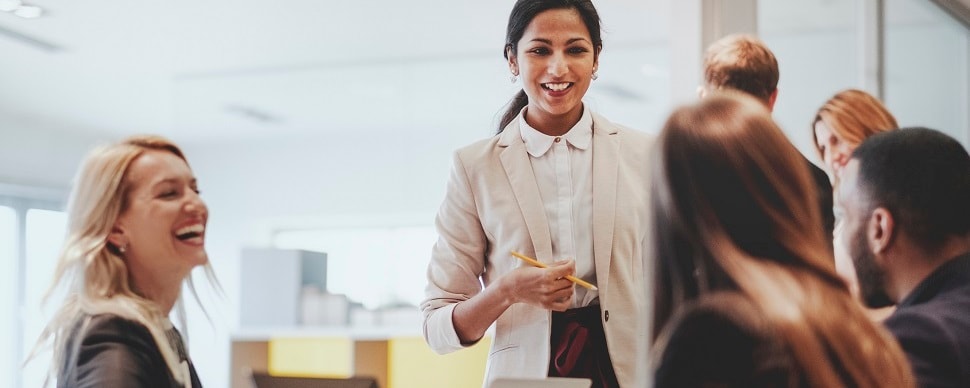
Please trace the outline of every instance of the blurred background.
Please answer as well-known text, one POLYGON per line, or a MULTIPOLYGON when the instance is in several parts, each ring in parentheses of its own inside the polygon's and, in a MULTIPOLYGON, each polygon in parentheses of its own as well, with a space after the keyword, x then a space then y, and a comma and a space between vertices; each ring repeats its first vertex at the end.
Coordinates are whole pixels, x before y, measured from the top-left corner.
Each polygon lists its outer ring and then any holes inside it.
MULTIPOLYGON (((206 387, 240 386, 232 369, 249 352, 236 348, 237 341, 254 344, 262 365, 275 362, 262 353, 278 337, 322 336, 383 339, 421 336, 418 306, 423 294, 425 265, 436 236, 432 220, 443 196, 453 149, 493 134, 504 104, 521 86, 511 84, 502 51, 510 1, 416 0, 407 2, 380 0, 340 1, 325 0, 237 1, 0 0, 0 345, 0 387, 38 387, 43 380, 46 358, 20 368, 58 299, 41 308, 40 300, 50 283, 65 224, 64 205, 77 164, 93 146, 138 133, 162 134, 184 147, 211 213, 205 244, 226 296, 202 285, 199 295, 212 317, 211 324, 188 297, 190 351, 206 387), (243 295, 282 288, 302 303, 289 320, 249 325, 244 317, 262 311, 243 300, 243 295), (278 259, 280 272, 315 268, 316 279, 281 283, 286 276, 258 272, 246 263, 278 259)), ((605 31, 599 74, 586 98, 587 105, 613 121, 654 134, 675 105, 692 100, 700 80, 700 53, 713 38, 732 29, 757 32, 778 56, 781 74, 775 117, 799 149, 816 162, 810 127, 816 109, 834 93, 854 86, 881 96, 902 126, 923 125, 946 132, 968 145, 970 133, 970 0, 596 0, 605 31)))

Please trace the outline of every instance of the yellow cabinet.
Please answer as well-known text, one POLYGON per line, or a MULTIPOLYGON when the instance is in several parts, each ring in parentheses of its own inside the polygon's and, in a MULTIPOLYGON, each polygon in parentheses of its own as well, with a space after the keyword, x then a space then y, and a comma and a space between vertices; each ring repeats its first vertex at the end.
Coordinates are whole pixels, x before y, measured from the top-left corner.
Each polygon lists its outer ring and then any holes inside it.
POLYGON ((321 332, 316 331, 268 333, 264 335, 248 333, 234 336, 231 345, 231 377, 233 386, 246 387, 249 371, 264 371, 278 376, 344 378, 354 376, 368 376, 376 378, 381 388, 476 388, 481 387, 489 348, 491 342, 488 336, 473 347, 445 355, 439 355, 430 350, 422 337, 401 333, 389 333, 384 337, 380 333, 352 331, 342 332, 330 330, 321 332))
POLYGON ((354 343, 349 337, 332 337, 298 338, 290 337, 288 338, 272 338, 268 344, 268 371, 271 375, 303 377, 321 377, 346 378, 354 375, 354 343))
POLYGON ((491 340, 486 337, 475 346, 445 355, 439 355, 435 353, 428 347, 423 338, 393 338, 388 340, 388 388, 428 387, 433 388, 478 388, 482 386, 486 362, 491 340))

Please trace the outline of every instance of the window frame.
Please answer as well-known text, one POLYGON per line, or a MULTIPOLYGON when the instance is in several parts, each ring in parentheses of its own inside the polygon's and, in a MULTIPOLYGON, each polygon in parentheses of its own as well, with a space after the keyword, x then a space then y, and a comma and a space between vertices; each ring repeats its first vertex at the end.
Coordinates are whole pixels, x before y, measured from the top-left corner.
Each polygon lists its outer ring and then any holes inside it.
POLYGON ((16 272, 13 311, 8 312, 13 319, 13 330, 15 334, 10 348, 13 353, 13 369, 15 373, 11 376, 13 387, 23 387, 23 363, 28 354, 23 351, 25 343, 30 339, 24 338, 25 320, 26 287, 27 251, 27 213, 32 209, 55 211, 66 211, 63 200, 56 199, 58 192, 54 190, 6 185, 1 185, 0 190, 0 205, 13 209, 16 215, 16 227, 17 233, 15 263, 16 272))

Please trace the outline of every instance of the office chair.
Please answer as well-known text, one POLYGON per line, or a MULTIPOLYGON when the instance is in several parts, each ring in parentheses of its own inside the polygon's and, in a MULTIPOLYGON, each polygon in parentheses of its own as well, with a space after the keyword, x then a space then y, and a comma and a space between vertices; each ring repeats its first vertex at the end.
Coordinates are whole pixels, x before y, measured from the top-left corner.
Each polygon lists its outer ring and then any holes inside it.
POLYGON ((379 388, 376 379, 368 377, 334 378, 294 377, 272 376, 264 372, 253 372, 252 377, 255 388, 379 388))

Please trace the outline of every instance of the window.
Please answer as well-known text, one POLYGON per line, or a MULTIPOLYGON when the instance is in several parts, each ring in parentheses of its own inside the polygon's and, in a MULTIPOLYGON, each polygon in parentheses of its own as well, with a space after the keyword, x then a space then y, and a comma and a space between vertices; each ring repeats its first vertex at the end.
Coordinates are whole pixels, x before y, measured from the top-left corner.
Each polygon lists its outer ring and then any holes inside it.
POLYGON ((24 361, 33 349, 40 332, 51 316, 51 312, 59 306, 61 300, 55 296, 51 298, 45 308, 41 309, 41 299, 51 283, 58 252, 62 244, 66 225, 66 214, 57 210, 60 206, 53 202, 0 195, 0 318, 0 343, 9 344, 0 348, 0 386, 19 387, 41 387, 49 366, 50 352, 43 353, 34 361, 22 368, 24 361))
POLYGON ((886 75, 885 92, 887 105, 901 126, 924 126, 942 131, 954 137, 966 146, 970 146, 970 113, 967 109, 970 104, 970 31, 933 3, 920 0, 891 0, 886 2, 886 75))
MULTIPOLYGON (((885 0, 884 5, 884 67, 883 100, 902 126, 925 126, 945 132, 966 145, 970 145, 970 90, 970 30, 932 2, 920 0, 885 0)), ((876 16, 859 11, 859 2, 837 1, 806 2, 795 0, 758 1, 758 32, 777 56, 780 69, 779 94, 774 116, 796 146, 812 159, 816 159, 811 143, 810 123, 817 108, 838 91, 862 86, 859 52, 865 51, 857 30, 860 23, 876 16)))
MULTIPOLYGON (((42 305, 43 299, 52 282, 60 248, 63 244, 66 227, 66 214, 59 211, 40 209, 28 209, 26 219, 26 253, 23 312, 23 355, 29 355, 43 329, 63 301, 63 295, 53 295, 42 305)), ((24 369, 23 387, 41 387, 49 367, 49 357, 45 356, 34 361, 24 369)))
POLYGON ((773 115, 794 145, 812 160, 818 160, 812 144, 811 123, 818 108, 834 94, 844 89, 858 86, 857 32, 856 27, 858 11, 855 2, 841 1, 806 2, 798 0, 773 0, 769 1, 758 1, 757 7, 759 35, 773 52, 778 60, 780 76, 778 87, 778 95, 773 115))
MULTIPOLYGON (((0 343, 7 344, 17 344, 17 320, 19 316, 17 299, 18 277, 19 268, 18 264, 19 234, 17 214, 13 208, 5 206, 0 206, 0 343)), ((0 385, 7 386, 14 386, 13 379, 19 372, 20 363, 13 347, 3 346, 0 350, 0 385)))

